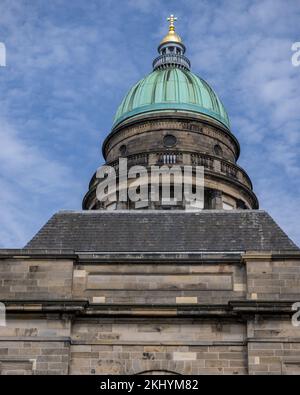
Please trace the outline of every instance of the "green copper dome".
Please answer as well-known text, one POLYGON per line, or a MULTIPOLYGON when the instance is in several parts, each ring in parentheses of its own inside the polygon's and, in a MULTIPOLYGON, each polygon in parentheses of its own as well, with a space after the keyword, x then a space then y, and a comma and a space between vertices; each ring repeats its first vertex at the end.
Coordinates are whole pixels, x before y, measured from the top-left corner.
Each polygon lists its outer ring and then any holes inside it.
POLYGON ((119 107, 114 120, 114 126, 127 119, 135 116, 139 114, 167 110, 179 110, 203 114, 221 122, 226 128, 230 129, 229 119, 226 111, 222 103, 214 91, 205 81, 188 70, 175 67, 169 67, 161 69, 157 69, 136 84, 132 88, 125 97, 119 107))

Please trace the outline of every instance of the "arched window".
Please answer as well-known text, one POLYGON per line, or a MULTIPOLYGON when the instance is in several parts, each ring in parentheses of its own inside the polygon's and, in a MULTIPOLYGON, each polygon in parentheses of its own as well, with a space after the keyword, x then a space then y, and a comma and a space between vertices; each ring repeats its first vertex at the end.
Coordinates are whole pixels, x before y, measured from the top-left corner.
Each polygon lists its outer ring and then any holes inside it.
POLYGON ((218 144, 214 146, 214 153, 218 156, 223 156, 223 151, 220 145, 218 144))
POLYGON ((127 150, 126 144, 125 146, 124 144, 120 146, 119 150, 121 155, 124 156, 126 154, 127 150))
POLYGON ((174 371, 164 370, 146 370, 135 374, 138 375, 182 375, 179 373, 174 371))

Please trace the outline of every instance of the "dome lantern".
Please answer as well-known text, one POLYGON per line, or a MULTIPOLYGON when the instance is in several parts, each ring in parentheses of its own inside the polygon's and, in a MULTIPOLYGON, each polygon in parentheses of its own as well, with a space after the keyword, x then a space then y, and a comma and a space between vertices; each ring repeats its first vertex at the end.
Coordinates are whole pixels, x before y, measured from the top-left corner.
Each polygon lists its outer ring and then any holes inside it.
POLYGON ((174 22, 178 19, 172 15, 167 19, 170 22, 169 27, 169 31, 167 35, 163 39, 158 47, 158 51, 160 55, 153 61, 153 70, 163 69, 169 67, 175 67, 180 68, 186 70, 190 70, 190 63, 189 59, 184 56, 186 50, 181 38, 175 31, 175 27, 174 22))

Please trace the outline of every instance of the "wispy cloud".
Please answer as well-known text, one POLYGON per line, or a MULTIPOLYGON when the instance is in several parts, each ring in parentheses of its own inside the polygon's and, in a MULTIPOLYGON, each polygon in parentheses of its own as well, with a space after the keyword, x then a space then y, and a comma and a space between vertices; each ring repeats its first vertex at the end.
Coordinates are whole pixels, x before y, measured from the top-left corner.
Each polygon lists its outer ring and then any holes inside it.
POLYGON ((300 69, 291 65, 291 44, 298 39, 297 26, 300 16, 300 5, 298 1, 260 0, 258 1, 233 1, 228 8, 228 2, 218 2, 218 7, 211 7, 211 2, 193 2, 193 12, 189 26, 188 36, 194 68, 208 79, 220 94, 231 117, 233 131, 240 140, 242 149, 241 163, 248 171, 254 182, 254 187, 260 199, 261 207, 269 211, 291 236, 300 243, 299 209, 300 201, 300 154, 300 90, 300 69), (203 16, 198 24, 196 22, 201 12, 203 16))
POLYGON ((45 219, 56 204, 64 206, 68 203, 72 206, 77 200, 73 193, 79 192, 76 184, 74 175, 70 168, 50 157, 32 142, 25 141, 17 132, 13 125, 8 124, 5 119, 0 119, 1 124, 0 133, 1 148, 0 153, 0 216, 1 220, 0 235, 0 243, 2 247, 23 245, 41 218, 45 219))

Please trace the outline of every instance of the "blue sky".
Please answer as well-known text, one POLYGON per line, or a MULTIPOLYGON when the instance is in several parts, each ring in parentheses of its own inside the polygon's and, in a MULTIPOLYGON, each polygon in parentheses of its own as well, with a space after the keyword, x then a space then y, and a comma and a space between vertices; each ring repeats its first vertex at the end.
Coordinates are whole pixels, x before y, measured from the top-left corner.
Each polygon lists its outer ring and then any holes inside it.
POLYGON ((177 30, 184 39, 194 72, 208 81, 223 101, 231 119, 232 130, 241 143, 241 157, 239 163, 251 177, 262 208, 268 211, 293 240, 300 245, 300 155, 300 67, 293 67, 291 61, 291 44, 300 40, 300 0, 294 0, 117 0, 0 0, 0 41, 7 47, 7 66, 0 69, 0 247, 22 247, 53 214, 60 209, 81 209, 81 202, 93 173, 102 162, 101 144, 111 127, 114 114, 125 93, 138 80, 151 71, 151 63, 156 54, 157 45, 167 29, 166 17, 172 12, 178 16, 177 30))

